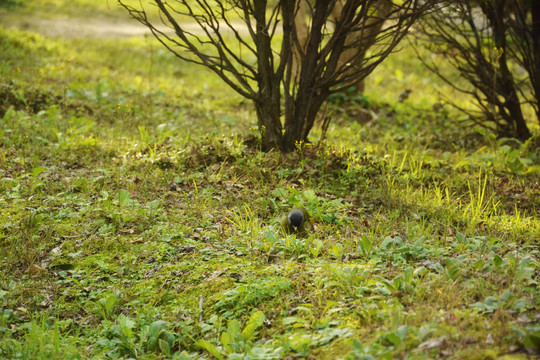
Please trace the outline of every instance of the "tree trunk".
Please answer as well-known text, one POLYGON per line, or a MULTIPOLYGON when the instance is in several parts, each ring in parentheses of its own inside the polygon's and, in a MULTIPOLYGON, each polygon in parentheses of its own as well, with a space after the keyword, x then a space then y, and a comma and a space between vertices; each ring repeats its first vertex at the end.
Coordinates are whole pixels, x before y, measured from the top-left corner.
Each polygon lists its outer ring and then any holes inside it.
POLYGON ((513 131, 511 135, 523 141, 531 137, 531 134, 524 119, 513 76, 508 67, 507 60, 507 39, 506 41, 507 30, 504 22, 505 16, 505 8, 506 0, 498 0, 493 2, 488 2, 484 4, 484 11, 493 28, 493 35, 495 46, 502 50, 498 60, 500 75, 499 83, 493 90, 494 94, 500 94, 504 96, 505 100, 502 105, 507 111, 500 109, 500 113, 505 117, 505 121, 512 127, 513 131), (498 92, 497 88, 501 89, 498 92))
POLYGON ((534 62, 532 67, 533 69, 531 80, 533 87, 534 94, 536 99, 536 113, 537 119, 540 123, 540 1, 531 1, 532 26, 533 46, 533 56, 534 62))
POLYGON ((259 92, 257 98, 254 100, 257 114, 259 129, 262 136, 262 151, 269 151, 275 148, 283 151, 282 138, 282 127, 280 119, 280 77, 275 74, 273 61, 271 41, 266 16, 266 1, 254 1, 254 17, 256 21, 256 37, 257 57, 258 79, 257 78, 259 92))
POLYGON ((286 115, 285 133, 283 137, 283 144, 282 151, 289 152, 295 150, 298 143, 309 143, 308 134, 314 125, 318 112, 326 99, 328 95, 328 91, 315 93, 306 90, 305 88, 303 93, 299 93, 294 105, 286 115))
POLYGON ((258 123, 261 134, 261 150, 266 152, 272 149, 279 149, 284 152, 282 129, 280 118, 280 109, 279 102, 277 103, 255 102, 255 106, 257 115, 258 123))
POLYGON ((319 78, 320 70, 317 69, 320 59, 319 49, 322 39, 322 30, 326 23, 328 15, 330 2, 326 0, 316 0, 314 7, 317 11, 313 12, 311 28, 308 39, 299 39, 306 44, 302 44, 305 54, 302 59, 299 69, 295 69, 300 71, 296 97, 290 106, 286 106, 285 113, 285 132, 283 140, 283 151, 293 151, 299 143, 308 141, 307 135, 313 126, 318 111, 323 103, 329 95, 328 89, 324 87, 319 78))
MULTIPOLYGON (((506 95, 506 107, 508 111, 509 118, 506 120, 510 123, 514 122, 514 132, 513 136, 522 141, 526 140, 532 136, 528 128, 522 112, 520 103, 514 85, 513 81, 509 82, 508 83, 507 79, 503 85, 506 95)), ((505 65, 505 70, 501 69, 501 71, 509 71, 505 65)), ((506 79, 507 78, 504 73, 503 75, 506 79)))

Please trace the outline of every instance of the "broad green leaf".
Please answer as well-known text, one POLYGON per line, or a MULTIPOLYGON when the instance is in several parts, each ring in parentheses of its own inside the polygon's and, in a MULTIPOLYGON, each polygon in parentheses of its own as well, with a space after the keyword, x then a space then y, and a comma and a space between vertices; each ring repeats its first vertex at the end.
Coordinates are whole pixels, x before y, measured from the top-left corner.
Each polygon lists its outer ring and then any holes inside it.
POLYGON ((228 325, 227 332, 229 335, 231 339, 231 341, 235 341, 241 331, 241 325, 238 319, 234 319, 230 321, 229 320, 228 325))
POLYGON ((429 271, 423 266, 419 267, 414 270, 414 275, 417 276, 424 276, 429 271))
POLYGON ((493 259, 494 263, 497 267, 500 267, 502 265, 503 261, 503 260, 499 255, 495 255, 493 259))
POLYGON ((529 166, 525 172, 525 174, 533 173, 540 174, 540 165, 531 165, 533 166, 529 166))
POLYGON ((42 173, 48 169, 44 167, 34 167, 32 171, 32 176, 35 177, 39 176, 42 173))
POLYGON ((167 324, 165 321, 161 320, 159 320, 152 322, 150 325, 149 331, 149 335, 153 337, 158 337, 161 331, 166 325, 167 324))
POLYGON ((168 356, 172 355, 171 354, 171 350, 170 346, 168 342, 162 339, 159 339, 159 347, 162 352, 168 356))
POLYGON ((192 360, 192 359, 188 352, 184 351, 183 350, 180 354, 180 355, 175 354, 175 357, 179 358, 177 359, 180 360, 192 360))
POLYGON ((122 327, 128 328, 131 329, 135 327, 135 321, 131 319, 123 314, 121 314, 118 318, 118 324, 122 327))
POLYGON ((391 334, 386 334, 385 337, 390 343, 397 347, 397 346, 401 345, 402 341, 400 337, 397 334, 393 333, 389 333, 391 334))
POLYGON ((195 344, 201 348, 205 350, 211 355, 218 359, 219 360, 224 360, 224 358, 222 354, 218 348, 209 342, 205 340, 200 340, 195 344))
POLYGON ((242 332, 242 336, 246 342, 247 341, 250 340, 255 334, 255 332, 259 327, 263 325, 265 319, 266 319, 264 314, 262 311, 258 311, 254 313, 253 313, 250 318, 243 331, 242 332))
POLYGON ((540 328, 537 328, 527 333, 526 337, 524 339, 523 344, 527 347, 534 349, 537 351, 540 351, 540 328))
POLYGON ((303 319, 299 317, 292 316, 290 317, 283 318, 282 323, 284 325, 288 325, 293 324, 299 322, 304 322, 304 319, 303 319))
POLYGON ((125 206, 129 205, 129 204, 131 200, 131 195, 128 190, 122 189, 121 189, 118 194, 119 203, 121 207, 125 207, 125 206))
POLYGON ((232 341, 231 336, 226 332, 222 332, 220 339, 221 344, 225 349, 226 351, 230 353, 234 351, 230 345, 232 341))

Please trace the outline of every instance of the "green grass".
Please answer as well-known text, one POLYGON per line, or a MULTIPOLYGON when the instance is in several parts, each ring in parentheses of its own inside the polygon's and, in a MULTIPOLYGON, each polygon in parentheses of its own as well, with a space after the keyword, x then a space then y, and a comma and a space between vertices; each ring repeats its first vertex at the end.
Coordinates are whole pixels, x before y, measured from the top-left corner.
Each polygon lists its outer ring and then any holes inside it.
POLYGON ((355 104, 328 107, 334 121, 323 145, 287 155, 258 153, 248 142, 255 120, 253 109, 206 70, 180 62, 149 39, 103 40, 51 40, 29 32, 0 30, 0 358, 67 358, 286 359, 452 358, 459 359, 531 359, 538 350, 539 282, 539 153, 533 142, 520 144, 455 124, 461 116, 448 109, 433 111, 426 83, 442 88, 419 64, 407 59, 408 76, 395 72, 410 55, 406 49, 383 64, 368 82, 366 95, 378 118, 367 125, 355 121, 355 104), (312 215, 316 230, 305 239, 281 234, 278 219, 292 206, 304 206, 312 215), (418 96, 397 104, 397 95, 409 86, 418 96))
MULTIPOLYGON (((22 0, 4 0, 0 5, 0 10, 4 9, 8 11, 13 12, 12 16, 36 16, 48 18, 67 17, 84 18, 88 16, 95 18, 123 19, 127 19, 127 16, 116 0, 100 0, 96 1, 90 0, 77 0, 73 1, 65 0, 42 0, 29 2, 22 0)), ((154 11, 155 6, 150 5, 149 1, 124 0, 127 5, 138 6, 142 4, 148 9, 153 16, 157 15, 157 11, 154 11)))

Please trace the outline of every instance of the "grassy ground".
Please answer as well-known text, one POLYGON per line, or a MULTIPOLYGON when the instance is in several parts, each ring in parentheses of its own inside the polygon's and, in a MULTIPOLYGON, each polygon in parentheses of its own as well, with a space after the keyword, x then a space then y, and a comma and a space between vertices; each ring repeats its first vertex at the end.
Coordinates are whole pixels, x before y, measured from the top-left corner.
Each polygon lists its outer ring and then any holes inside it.
MULTIPOLYGON (((367 96, 378 118, 367 124, 358 122, 358 106, 352 101, 328 106, 334 120, 323 146, 288 155, 258 153, 249 142, 255 118, 251 108, 209 72, 177 60, 148 38, 116 40, 51 40, 33 33, 0 29, 0 358, 47 359, 93 358, 260 359, 347 359, 392 358, 517 359, 534 358, 540 346, 539 220, 540 155, 533 142, 520 144, 456 125, 459 116, 446 109, 431 110, 437 92, 446 89, 410 58, 407 50, 389 59, 369 80, 367 96), (302 205, 313 215, 316 230, 306 238, 283 235, 278 226, 279 219, 291 207, 302 205), (410 100, 397 104, 397 95, 406 88, 414 89, 410 100)), ((9 15, 15 17, 42 10, 16 7, 13 0, 9 15)))

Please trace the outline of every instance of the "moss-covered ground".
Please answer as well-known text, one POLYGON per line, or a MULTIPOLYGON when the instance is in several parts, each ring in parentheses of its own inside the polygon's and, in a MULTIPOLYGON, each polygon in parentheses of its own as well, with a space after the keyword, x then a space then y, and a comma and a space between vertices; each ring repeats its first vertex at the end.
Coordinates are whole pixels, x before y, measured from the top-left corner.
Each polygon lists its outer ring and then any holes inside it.
MULTIPOLYGON (((417 63, 407 45, 381 65, 367 81, 366 97, 358 99, 347 93, 333 97, 325 112, 333 118, 325 141, 319 143, 320 131, 313 132, 313 144, 289 155, 256 151, 255 114, 250 106, 207 70, 178 60, 148 37, 117 39, 77 39, 49 38, 30 32, 0 27, 0 358, 21 359, 137 358, 142 359, 434 359, 534 359, 540 348, 539 219, 540 159, 538 128, 530 119, 535 138, 523 145, 462 124, 461 115, 446 107, 432 106, 447 89, 417 63), (294 206, 304 206, 311 214, 316 229, 305 238, 282 234, 278 220, 294 206), (369 122, 357 120, 367 114, 359 107, 368 106, 377 116, 369 122), (410 98, 399 104, 398 95, 407 88, 413 89, 410 98)), ((0 7, 0 23, 14 23, 28 17, 81 16, 98 13, 112 19, 126 16, 109 3, 44 1, 41 7, 12 0, 0 7)))

